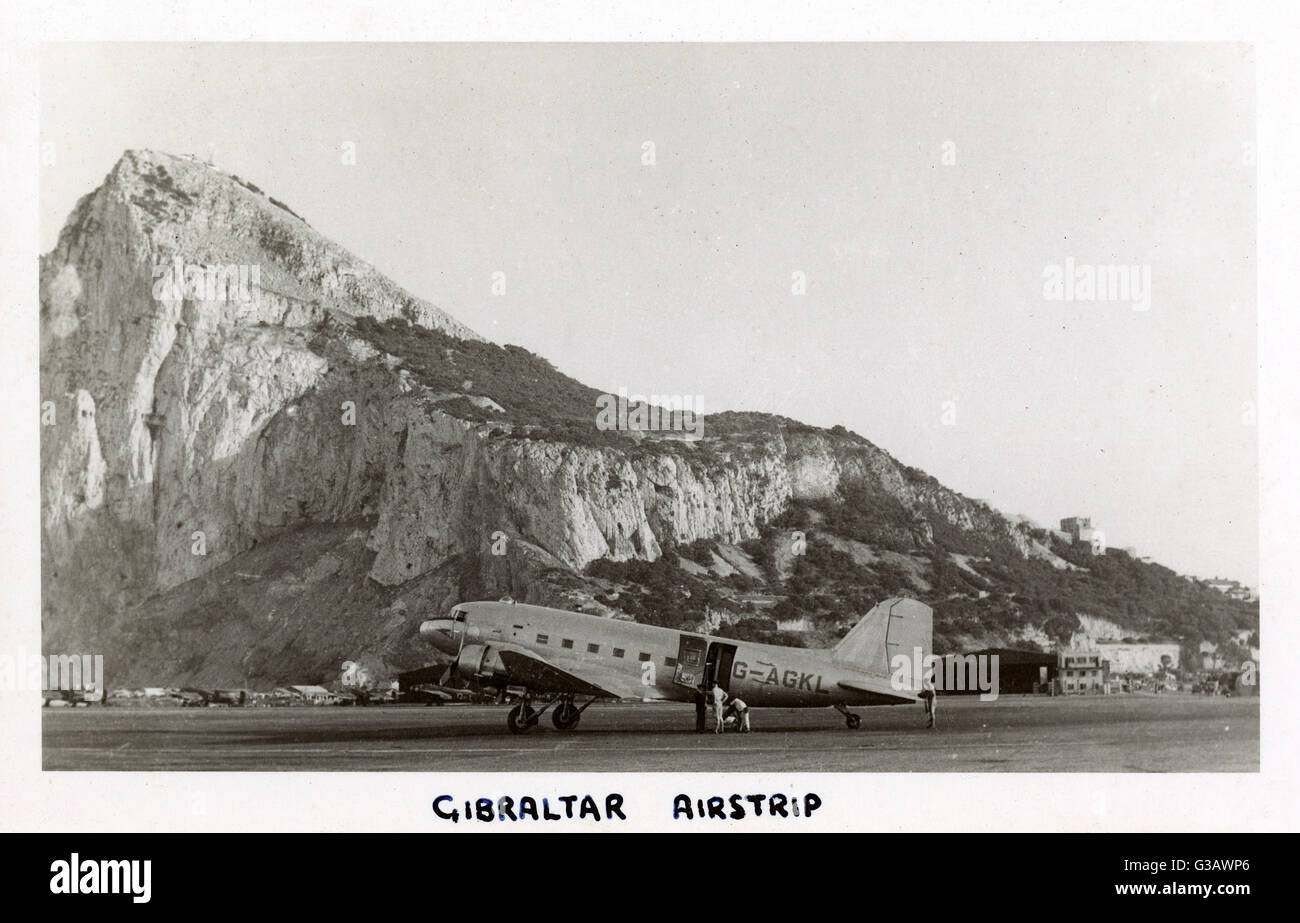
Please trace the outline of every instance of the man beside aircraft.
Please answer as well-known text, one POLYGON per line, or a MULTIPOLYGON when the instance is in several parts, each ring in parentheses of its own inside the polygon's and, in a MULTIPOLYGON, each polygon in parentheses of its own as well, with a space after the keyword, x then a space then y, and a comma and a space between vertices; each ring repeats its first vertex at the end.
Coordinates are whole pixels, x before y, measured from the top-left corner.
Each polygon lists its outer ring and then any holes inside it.
POLYGON ((744 734, 750 732, 749 706, 739 697, 732 697, 729 701, 724 719, 728 716, 734 716, 737 730, 744 734))
POLYGON ((927 729, 933 729, 936 725, 936 704, 937 694, 932 671, 927 671, 923 676, 921 689, 919 694, 924 704, 927 720, 927 729))
POLYGON ((724 710, 728 696, 725 690, 719 685, 716 684, 712 687, 711 694, 715 718, 714 734, 719 734, 723 733, 724 727, 724 710))
POLYGON ((734 717, 736 724, 736 729, 743 733, 750 732, 749 710, 748 705, 738 697, 732 697, 719 685, 713 685, 711 693, 715 716, 715 734, 723 733, 725 729, 725 721, 728 716, 734 717))

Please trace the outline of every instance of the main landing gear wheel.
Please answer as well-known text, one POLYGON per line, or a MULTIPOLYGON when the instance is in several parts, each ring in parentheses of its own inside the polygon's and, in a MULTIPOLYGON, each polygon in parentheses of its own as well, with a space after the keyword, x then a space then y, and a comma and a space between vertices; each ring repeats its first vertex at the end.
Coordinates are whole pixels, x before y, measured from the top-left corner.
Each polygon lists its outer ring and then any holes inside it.
POLYGON ((555 727, 560 730, 570 730, 578 725, 582 711, 570 702, 563 702, 556 707, 552 714, 552 720, 555 727))
POLYGON ((515 734, 526 733, 536 726, 538 719, 537 712, 524 703, 520 703, 513 707, 508 714, 507 723, 511 732, 515 734))
POLYGON ((833 707, 845 717, 847 727, 850 729, 856 729, 860 727, 861 723, 861 717, 853 713, 842 703, 835 703, 833 707))

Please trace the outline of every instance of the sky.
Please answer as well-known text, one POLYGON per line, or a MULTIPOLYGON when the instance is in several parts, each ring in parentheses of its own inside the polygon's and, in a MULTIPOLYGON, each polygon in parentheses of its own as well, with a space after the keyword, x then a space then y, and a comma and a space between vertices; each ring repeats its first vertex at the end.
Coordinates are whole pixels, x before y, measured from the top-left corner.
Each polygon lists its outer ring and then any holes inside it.
POLYGON ((523 345, 586 384, 613 392, 700 395, 705 410, 766 410, 825 427, 840 423, 962 493, 1048 526, 1069 515, 1090 515, 1110 546, 1130 546, 1181 572, 1258 584, 1257 338, 1254 59, 1237 44, 650 44, 280 45, 46 45, 41 59, 41 252, 49 250, 76 200, 94 188, 128 147, 198 155, 256 184, 391 278, 496 342, 523 345), (1047 297, 1054 266, 1080 273, 1120 265, 1139 288, 1120 300, 1101 300, 1072 285, 1068 297, 1047 297))

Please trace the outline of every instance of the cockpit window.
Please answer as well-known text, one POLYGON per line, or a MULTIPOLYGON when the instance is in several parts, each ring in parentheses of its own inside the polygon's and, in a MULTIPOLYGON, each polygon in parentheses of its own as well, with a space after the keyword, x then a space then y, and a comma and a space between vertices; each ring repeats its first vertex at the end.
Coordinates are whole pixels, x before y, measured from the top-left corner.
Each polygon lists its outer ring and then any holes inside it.
POLYGON ((453 610, 453 615, 454 621, 459 622, 464 622, 466 619, 466 612, 463 610, 456 609, 458 610, 453 610))

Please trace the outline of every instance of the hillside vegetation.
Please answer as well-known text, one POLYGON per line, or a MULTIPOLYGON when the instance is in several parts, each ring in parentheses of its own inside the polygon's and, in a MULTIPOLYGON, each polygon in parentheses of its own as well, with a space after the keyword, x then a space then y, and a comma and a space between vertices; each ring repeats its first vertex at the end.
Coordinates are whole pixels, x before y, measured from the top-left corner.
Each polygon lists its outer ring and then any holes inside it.
MULTIPOLYGON (((1124 628, 1132 639, 1226 643, 1239 629, 1258 629, 1258 604, 1234 601, 1159 564, 1142 562, 1115 548, 1099 557, 1042 529, 1033 536, 1047 551, 1073 566, 1054 566, 1046 556, 1023 556, 1004 536, 960 529, 940 517, 919 518, 890 493, 856 484, 842 484, 833 497, 794 501, 756 537, 734 550, 751 561, 762 576, 744 575, 723 561, 716 541, 702 540, 680 547, 667 540, 659 561, 595 561, 580 575, 545 574, 553 589, 590 600, 602 610, 656 625, 710 629, 724 636, 796 644, 832 644, 881 598, 899 594, 919 597, 935 609, 935 649, 944 652, 986 645, 1037 647, 1065 643, 1080 629, 1079 614, 1107 620, 1124 628), (798 623, 799 630, 782 630, 778 625, 798 623)), ((593 421, 597 391, 559 372, 547 360, 522 348, 461 339, 394 319, 384 322, 359 317, 355 331, 375 347, 398 358, 424 384, 436 390, 486 396, 505 411, 485 410, 463 400, 442 407, 470 419, 510 424, 511 433, 637 451, 637 445, 624 434, 596 430, 593 421)), ((772 414, 725 412, 708 416, 705 440, 691 451, 709 453, 722 445, 776 435, 818 433, 869 446, 866 439, 839 426, 827 431, 772 414)), ((908 482, 943 489, 935 479, 916 469, 903 467, 908 482)))
POLYGON ((595 561, 585 573, 610 588, 594 591, 596 601, 644 621, 684 628, 711 628, 724 637, 823 646, 840 638, 875 602, 892 595, 908 595, 929 603, 935 610, 934 649, 941 654, 998 645, 1032 649, 1066 644, 1081 629, 1080 614, 1107 620, 1123 627, 1125 639, 1182 643, 1189 655, 1203 639, 1225 645, 1240 629, 1259 630, 1259 603, 1235 601, 1199 582, 1187 581, 1161 565, 1143 562, 1113 548, 1102 556, 1049 535, 1050 550, 1079 569, 1057 568, 1041 557, 1022 557, 1006 544, 950 531, 922 547, 911 538, 908 515, 860 496, 795 502, 757 538, 738 547, 762 572, 759 578, 726 572, 715 541, 672 548, 657 563, 595 561), (779 630, 779 625, 801 623, 799 631, 779 630))

